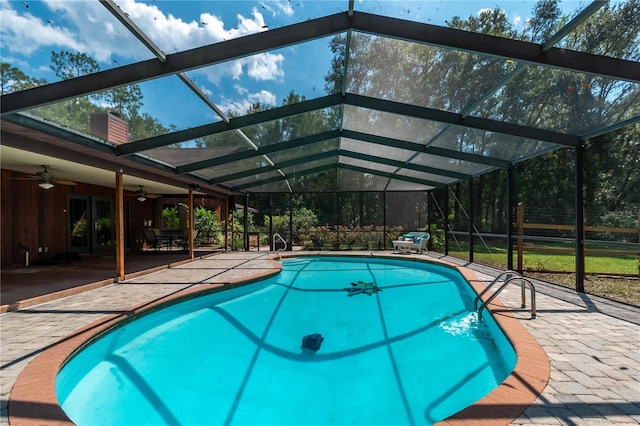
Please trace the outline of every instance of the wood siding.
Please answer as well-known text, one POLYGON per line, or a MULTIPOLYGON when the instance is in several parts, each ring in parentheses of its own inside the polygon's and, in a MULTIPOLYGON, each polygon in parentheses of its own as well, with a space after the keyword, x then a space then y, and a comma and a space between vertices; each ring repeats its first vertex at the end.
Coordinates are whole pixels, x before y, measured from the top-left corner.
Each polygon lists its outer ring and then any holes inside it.
MULTIPOLYGON (((28 180, 31 175, 2 169, 1 212, 2 216, 1 231, 1 256, 2 268, 14 265, 22 265, 25 261, 24 251, 21 245, 29 249, 32 262, 50 257, 56 254, 69 251, 67 218, 68 196, 72 194, 83 196, 114 198, 115 189, 78 182, 76 186, 62 185, 58 184, 48 190, 40 188, 37 180, 28 180)), ((126 246, 134 250, 142 246, 136 243, 136 236, 141 237, 143 226, 142 219, 136 221, 136 218, 149 217, 153 216, 152 205, 137 205, 129 209, 130 225, 126 246)), ((126 197, 125 201, 132 205, 136 197, 126 197)))
MULTIPOLYGON (((17 265, 25 265, 25 251, 20 246, 28 247, 32 264, 39 259, 49 258, 58 253, 69 252, 67 208, 69 195, 85 196, 115 199, 115 189, 78 182, 75 186, 57 184, 48 191, 38 187, 39 180, 33 179, 33 175, 1 169, 1 210, 0 243, 2 268, 17 265)), ((167 203, 175 204, 187 202, 187 197, 172 197, 150 198, 143 202, 137 201, 134 192, 125 192, 124 204, 129 206, 125 211, 125 247, 130 253, 142 250, 144 238, 145 220, 153 220, 153 227, 160 228, 162 223, 162 204, 167 203)), ((217 198, 194 196, 194 206, 203 206, 216 211, 218 220, 221 218, 221 200, 217 198)))

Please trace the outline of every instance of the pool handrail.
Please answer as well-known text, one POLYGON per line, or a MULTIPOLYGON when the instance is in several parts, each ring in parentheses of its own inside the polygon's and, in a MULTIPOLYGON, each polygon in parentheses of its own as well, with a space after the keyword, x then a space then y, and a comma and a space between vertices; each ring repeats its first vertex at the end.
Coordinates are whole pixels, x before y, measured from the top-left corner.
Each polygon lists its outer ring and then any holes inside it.
MULTIPOLYGON (((535 319, 537 314, 536 311, 535 286, 533 284, 527 277, 523 277, 518 274, 518 276, 514 276, 509 278, 485 301, 482 304, 477 310, 478 314, 478 320, 482 320, 482 310, 490 304, 494 298, 498 296, 503 289, 509 284, 515 281, 520 281, 521 285, 523 302, 521 307, 524 308, 526 307, 525 300, 525 290, 524 292, 525 283, 529 285, 531 296, 531 319, 535 319)), ((485 293, 487 289, 485 289, 481 294, 485 293)), ((494 282, 497 282, 497 278, 494 282)))
POLYGON ((284 243, 284 249, 278 249, 277 252, 279 252, 283 250, 286 251, 287 249, 287 241, 278 233, 274 233, 272 237, 272 251, 276 252, 275 245, 275 239, 277 238, 282 242, 284 243))
MULTIPOLYGON (((489 284, 486 287, 482 292, 480 292, 474 300, 474 309, 478 310, 478 301, 481 300, 482 296, 486 293, 499 281, 506 276, 508 280, 512 276, 519 277, 523 277, 519 272, 512 270, 506 270, 500 274, 489 284)), ((525 297, 524 284, 521 284, 521 307, 524 308, 525 306, 525 297)))

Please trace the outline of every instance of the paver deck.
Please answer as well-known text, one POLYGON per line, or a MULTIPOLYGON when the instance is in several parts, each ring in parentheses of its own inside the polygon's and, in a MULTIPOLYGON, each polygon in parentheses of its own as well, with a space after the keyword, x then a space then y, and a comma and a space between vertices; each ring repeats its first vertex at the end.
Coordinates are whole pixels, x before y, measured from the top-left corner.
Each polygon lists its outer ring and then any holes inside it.
MULTIPOLYGON (((640 425, 640 308, 621 304, 593 296, 573 292, 553 285, 536 281, 538 318, 531 320, 529 311, 520 309, 520 290, 515 286, 506 289, 499 297, 503 303, 542 346, 551 364, 550 381, 535 402, 512 425, 640 425)), ((232 252, 106 286, 0 315, 0 341, 1 425, 8 425, 7 404, 16 378, 35 357, 78 329, 112 314, 126 314, 131 306, 149 303, 176 292, 187 289, 218 285, 274 269, 263 252, 232 252)), ((481 281, 488 283, 501 271, 447 257, 447 261, 463 265, 473 270, 481 281)), ((399 255, 403 257, 444 257, 431 253, 427 255, 399 255)), ((468 424, 492 424, 479 419, 469 419, 468 424)), ((30 402, 13 400, 11 404, 25 404, 30 402)), ((388 256, 390 252, 379 252, 388 256)))

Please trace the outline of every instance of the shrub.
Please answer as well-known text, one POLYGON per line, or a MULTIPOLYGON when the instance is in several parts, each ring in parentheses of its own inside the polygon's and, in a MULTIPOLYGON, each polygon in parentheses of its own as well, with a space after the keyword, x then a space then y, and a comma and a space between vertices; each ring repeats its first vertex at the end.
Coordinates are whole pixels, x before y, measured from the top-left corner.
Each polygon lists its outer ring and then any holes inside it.
POLYGON ((217 219, 216 212, 208 209, 202 206, 197 206, 194 211, 194 228, 198 231, 198 235, 195 241, 196 246, 209 245, 219 246, 222 242, 221 226, 217 219))

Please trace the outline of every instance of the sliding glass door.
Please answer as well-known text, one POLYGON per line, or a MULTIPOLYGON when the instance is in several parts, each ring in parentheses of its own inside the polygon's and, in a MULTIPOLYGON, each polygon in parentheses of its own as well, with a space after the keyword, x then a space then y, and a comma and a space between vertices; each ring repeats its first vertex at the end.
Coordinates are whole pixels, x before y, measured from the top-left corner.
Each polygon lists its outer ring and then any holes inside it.
MULTIPOLYGON (((115 251, 116 243, 115 214, 115 199, 103 197, 94 197, 79 195, 70 195, 68 199, 68 227, 69 251, 81 253, 102 253, 115 251)), ((128 203, 125 203, 124 210, 125 226, 125 248, 128 248, 128 211, 128 203)))
POLYGON ((92 250, 94 253, 99 252, 115 251, 115 201, 109 198, 93 197, 93 217, 92 250))
POLYGON ((90 210, 90 197, 86 196, 70 195, 68 199, 68 207, 67 211, 68 223, 68 244, 70 252, 86 253, 90 252, 90 234, 88 231, 88 223, 91 223, 90 210))

